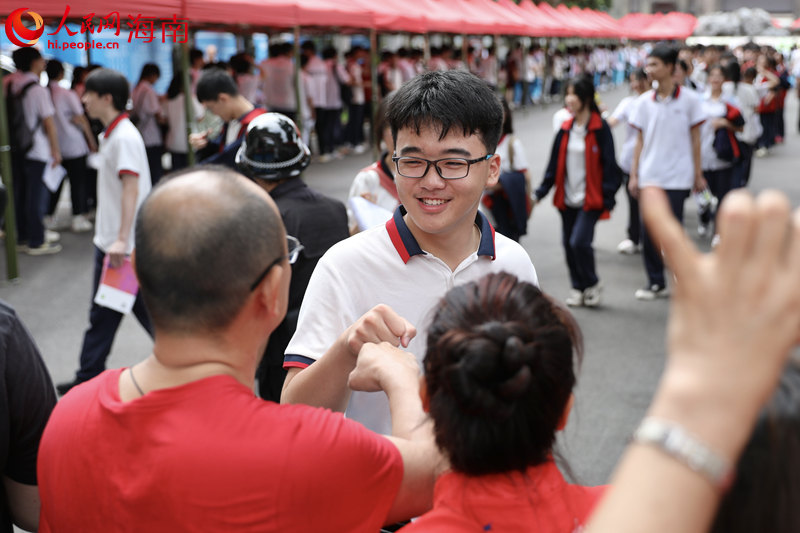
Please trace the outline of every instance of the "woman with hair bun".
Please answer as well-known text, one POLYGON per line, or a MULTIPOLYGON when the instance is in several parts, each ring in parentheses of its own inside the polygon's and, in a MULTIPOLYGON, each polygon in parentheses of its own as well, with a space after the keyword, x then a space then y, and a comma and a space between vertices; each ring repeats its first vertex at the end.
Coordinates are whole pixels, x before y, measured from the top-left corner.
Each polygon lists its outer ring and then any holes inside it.
POLYGON ((581 334, 572 316, 534 287, 507 273, 496 273, 449 291, 437 309, 428 333, 424 384, 422 391, 423 404, 433 421, 436 443, 450 467, 436 482, 433 509, 402 531, 406 532, 481 531, 571 533, 583 524, 605 488, 567 484, 553 460, 553 449, 557 431, 564 428, 572 403, 572 391, 576 381, 575 368, 582 354, 581 334))

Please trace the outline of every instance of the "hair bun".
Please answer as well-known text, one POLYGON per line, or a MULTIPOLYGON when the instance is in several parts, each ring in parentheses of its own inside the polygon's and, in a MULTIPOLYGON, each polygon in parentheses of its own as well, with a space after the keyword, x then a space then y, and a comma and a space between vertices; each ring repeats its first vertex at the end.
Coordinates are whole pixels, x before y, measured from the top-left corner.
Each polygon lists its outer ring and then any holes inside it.
POLYGON ((489 322, 477 328, 478 337, 462 340, 457 347, 461 353, 457 362, 448 368, 447 379, 451 391, 458 401, 463 410, 472 414, 505 418, 512 412, 515 401, 526 393, 532 381, 532 373, 528 365, 530 361, 529 351, 520 338, 512 333, 500 322, 489 322))

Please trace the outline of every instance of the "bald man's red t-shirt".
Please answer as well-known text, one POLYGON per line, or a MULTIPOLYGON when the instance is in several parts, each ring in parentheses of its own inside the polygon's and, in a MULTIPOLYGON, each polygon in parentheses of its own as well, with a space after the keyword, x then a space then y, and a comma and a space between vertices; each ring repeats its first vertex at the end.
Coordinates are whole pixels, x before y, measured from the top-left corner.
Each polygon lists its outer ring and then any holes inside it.
POLYGON ((43 435, 38 464, 39 486, 42 502, 41 531, 120 532, 196 531, 281 532, 361 531, 375 533, 384 522, 399 488, 403 473, 401 454, 391 442, 334 412, 300 405, 280 405, 262 400, 230 376, 215 376, 177 387, 154 391, 124 404, 119 398, 118 385, 122 369, 109 371, 73 389, 58 404, 43 435))

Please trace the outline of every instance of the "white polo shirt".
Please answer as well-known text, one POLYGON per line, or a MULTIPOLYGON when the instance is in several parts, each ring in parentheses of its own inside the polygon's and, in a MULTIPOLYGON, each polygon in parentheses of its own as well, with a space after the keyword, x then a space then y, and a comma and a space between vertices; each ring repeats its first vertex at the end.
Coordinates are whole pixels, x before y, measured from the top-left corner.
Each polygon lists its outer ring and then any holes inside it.
MULTIPOLYGON (((421 364, 425 354, 427 331, 434 309, 449 289, 478 279, 489 273, 505 271, 516 275, 519 279, 538 285, 536 272, 526 251, 517 243, 495 232, 485 217, 478 212, 475 223, 481 230, 480 246, 453 271, 440 259, 422 250, 403 219, 404 209, 400 205, 386 225, 362 232, 333 246, 319 261, 310 280, 299 314, 297 330, 286 350, 284 367, 305 368, 321 357, 345 329, 377 304, 386 304, 416 327, 417 333, 408 348, 421 364)), ((373 431, 385 434, 391 433, 391 422, 387 399, 384 393, 353 392, 346 413, 347 417, 360 422, 373 431)))
POLYGON ((684 190, 691 189, 694 183, 694 166, 690 128, 703 123, 707 118, 699 95, 690 89, 676 85, 672 95, 664 99, 658 98, 655 90, 649 90, 637 99, 630 121, 631 125, 643 133, 643 146, 639 161, 638 176, 640 187, 655 186, 669 190, 684 190))
POLYGON ((50 161, 51 153, 49 141, 42 125, 42 120, 55 115, 55 109, 49 91, 39 84, 39 77, 31 72, 24 72, 15 77, 11 83, 11 91, 17 95, 29 82, 36 82, 27 91, 22 101, 24 117, 29 128, 34 128, 33 145, 25 155, 26 159, 42 162, 50 161))
POLYGON ((630 119, 636 106, 638 96, 629 95, 622 99, 611 116, 620 122, 625 124, 625 139, 618 158, 618 163, 620 167, 626 174, 630 173, 632 159, 638 133, 637 129, 630 125, 630 119))
MULTIPOLYGON (((137 213, 140 206, 151 189, 151 181, 147 156, 143 140, 138 130, 128 118, 127 113, 122 113, 114 119, 100 136, 98 153, 99 159, 97 182, 98 205, 96 214, 94 244, 105 252, 117 240, 121 222, 122 181, 119 174, 134 175, 138 177, 138 194, 136 208, 137 213)), ((135 217, 127 243, 126 253, 130 254, 134 247, 134 239, 135 217)))

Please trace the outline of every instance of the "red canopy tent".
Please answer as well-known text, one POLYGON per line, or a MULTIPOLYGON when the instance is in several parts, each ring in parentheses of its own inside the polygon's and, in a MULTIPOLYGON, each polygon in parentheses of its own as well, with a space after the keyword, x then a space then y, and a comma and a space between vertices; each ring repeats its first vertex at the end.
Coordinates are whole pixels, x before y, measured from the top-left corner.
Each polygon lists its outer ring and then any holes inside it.
POLYGON ((791 29, 800 29, 800 18, 794 21, 795 22, 791 25, 791 29))
POLYGON ((633 34, 631 38, 639 40, 682 40, 692 35, 697 24, 697 19, 692 15, 683 13, 671 12, 655 20, 645 28, 640 31, 633 34))
MULTIPOLYGON (((586 18, 579 8, 568 8, 565 4, 560 4, 553 10, 560 15, 565 24, 573 29, 574 36, 579 37, 594 38, 603 36, 601 31, 596 24, 586 18)), ((540 8, 546 11, 553 8, 547 4, 543 3, 540 8)))
POLYGON ((571 35, 571 31, 569 27, 565 26, 563 22, 544 10, 537 6, 530 0, 520 0, 519 8, 527 12, 529 17, 539 26, 540 32, 538 35, 544 37, 562 37, 571 35))
POLYGON ((572 8, 575 10, 579 10, 584 18, 593 22, 593 23, 602 37, 609 38, 621 38, 621 28, 615 19, 606 14, 606 17, 603 17, 604 13, 589 9, 580 10, 577 8, 572 8))

